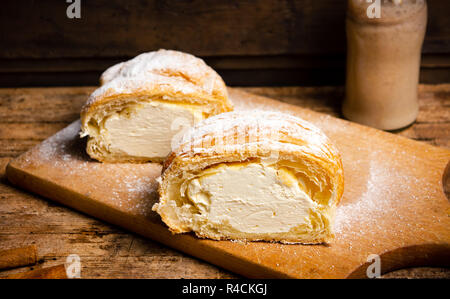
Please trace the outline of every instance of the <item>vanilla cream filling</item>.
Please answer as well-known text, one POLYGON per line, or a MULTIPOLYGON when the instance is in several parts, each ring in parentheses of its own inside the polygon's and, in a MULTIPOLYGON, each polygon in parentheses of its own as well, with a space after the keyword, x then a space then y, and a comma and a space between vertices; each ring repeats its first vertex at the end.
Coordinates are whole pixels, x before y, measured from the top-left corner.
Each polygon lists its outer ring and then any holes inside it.
POLYGON ((200 108, 193 105, 189 105, 155 101, 145 103, 138 103, 119 112, 111 114, 104 119, 101 128, 102 144, 111 152, 119 152, 136 157, 165 157, 170 153, 174 138, 181 136, 184 130, 203 119, 203 112, 200 108))
POLYGON ((305 224, 310 227, 310 210, 317 210, 317 205, 302 188, 293 172, 285 168, 277 168, 257 163, 235 163, 231 164, 223 164, 207 169, 181 186, 181 194, 185 194, 198 211, 193 215, 191 224, 193 230, 201 230, 201 226, 207 224, 214 227, 246 233, 262 234, 267 233, 278 233, 287 232, 293 228, 305 224))

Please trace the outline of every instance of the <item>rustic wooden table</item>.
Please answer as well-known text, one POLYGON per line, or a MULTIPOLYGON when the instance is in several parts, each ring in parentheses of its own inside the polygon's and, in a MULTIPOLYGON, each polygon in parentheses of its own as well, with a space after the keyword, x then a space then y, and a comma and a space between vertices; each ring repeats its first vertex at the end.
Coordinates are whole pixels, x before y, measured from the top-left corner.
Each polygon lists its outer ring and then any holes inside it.
MULTIPOLYGON (((66 88, 34 88, 0 89, 0 250, 34 244, 38 246, 39 263, 34 266, 0 272, 0 276, 21 272, 34 268, 42 268, 64 263, 68 255, 75 254, 80 256, 82 269, 81 276, 85 278, 234 278, 238 276, 224 270, 190 257, 164 246, 54 203, 11 186, 4 177, 5 166, 12 159, 61 129, 79 117, 80 108, 94 87, 70 87, 66 88)), ((393 133, 438 146, 450 148, 450 83, 441 85, 422 85, 419 92, 420 102, 420 112, 416 122, 411 126, 393 133)), ((343 88, 339 87, 263 87, 241 89, 339 117, 340 100, 343 96, 343 88)), ((450 278, 450 269, 422 267, 400 270, 385 274, 383 277, 421 278, 450 278)))

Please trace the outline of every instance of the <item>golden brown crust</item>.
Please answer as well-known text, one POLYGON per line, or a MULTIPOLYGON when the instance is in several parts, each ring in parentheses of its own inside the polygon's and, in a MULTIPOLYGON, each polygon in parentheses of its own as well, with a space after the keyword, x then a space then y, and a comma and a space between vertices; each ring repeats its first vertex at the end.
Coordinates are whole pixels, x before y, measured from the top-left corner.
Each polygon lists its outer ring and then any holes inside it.
POLYGON ((123 77, 127 78, 139 76, 144 76, 148 74, 155 74, 168 77, 178 78, 192 83, 197 86, 202 86, 209 90, 212 89, 219 93, 223 92, 220 82, 217 86, 212 85, 214 79, 223 82, 218 74, 201 59, 190 54, 177 51, 160 49, 161 50, 143 53, 128 61, 119 63, 109 68, 101 75, 100 82, 102 85, 118 77, 123 77))

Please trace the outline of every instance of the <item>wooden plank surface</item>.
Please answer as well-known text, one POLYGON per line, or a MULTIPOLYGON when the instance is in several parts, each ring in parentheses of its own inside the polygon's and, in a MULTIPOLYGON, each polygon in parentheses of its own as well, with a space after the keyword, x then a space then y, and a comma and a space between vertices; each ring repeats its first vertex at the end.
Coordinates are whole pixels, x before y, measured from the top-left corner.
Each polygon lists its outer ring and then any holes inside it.
MULTIPOLYGON (((63 262, 67 254, 76 253, 82 256, 83 277, 233 277, 230 273, 194 259, 152 242, 122 231, 85 216, 18 190, 10 186, 3 179, 0 186, 1 199, 0 204, 0 248, 16 247, 34 242, 39 246, 43 260, 42 265, 49 266, 63 262)), ((0 154, 2 169, 10 159, 57 131, 78 117, 79 108, 92 88, 59 88, 55 89, 34 89, 0 90, 0 108, 1 124, 0 138, 2 145, 0 154)), ((421 86, 421 113, 416 124, 398 133, 409 137, 427 141, 434 144, 449 147, 449 85, 421 86)), ((338 114, 338 108, 335 104, 342 94, 342 88, 254 88, 250 91, 278 98, 286 102, 297 104, 332 114, 338 114)), ((448 270, 434 268, 407 270, 387 275, 409 277, 449 277, 448 270)), ((19 270, 12 270, 7 273, 12 273, 19 270)))
MULTIPOLYGON (((66 15, 66 10, 69 4, 64 1, 50 0, 41 3, 31 0, 23 0, 19 2, 8 1, 4 3, 0 12, 0 43, 9 45, 0 49, 0 58, 57 58, 70 57, 74 58, 113 57, 135 56, 139 53, 160 47, 174 49, 179 49, 199 56, 280 55, 340 54, 345 53, 345 26, 346 0, 251 0, 229 1, 206 0, 180 1, 173 0, 129 1, 113 0, 81 1, 81 19, 69 19, 66 15)), ((424 53, 443 54, 450 54, 450 23, 447 13, 450 9, 450 3, 445 0, 428 1, 429 13, 428 28, 424 46, 424 53)))
MULTIPOLYGON (((346 0, 293 0, 181 1, 173 0, 129 1, 117 0, 81 1, 81 19, 68 19, 65 11, 69 5, 66 1, 52 0, 38 2, 31 0, 5 1, 0 12, 0 44, 8 46, 0 47, 0 86, 88 85, 97 83, 99 73, 109 66, 144 52, 164 48, 180 50, 202 57, 223 76, 229 85, 342 85, 345 77, 345 55, 346 51, 345 22, 346 0)), ((446 0, 428 1, 429 10, 428 27, 423 50, 421 82, 428 83, 450 82, 450 20, 447 15, 450 8, 450 2, 446 0)))
MULTIPOLYGON (((389 254, 389 259, 384 262, 386 268, 390 259, 391 266, 418 263, 429 254, 428 261, 440 262, 446 264, 442 259, 448 258, 448 250, 444 252, 440 244, 447 244, 449 236, 445 222, 448 221, 445 213, 448 203, 445 199, 445 205, 440 207, 444 202, 440 184, 433 185, 438 178, 434 175, 442 176, 443 169, 448 161, 448 151, 441 151, 437 148, 426 147, 421 144, 408 142, 404 139, 394 139, 392 135, 380 134, 374 131, 347 123, 337 122, 332 119, 298 108, 285 107, 279 109, 289 109, 298 112, 305 118, 315 122, 324 129, 327 134, 332 137, 341 149, 344 160, 344 166, 347 170, 347 191, 344 195, 344 203, 348 203, 351 210, 355 200, 359 200, 359 190, 371 198, 370 191, 363 191, 358 181, 359 177, 365 178, 366 167, 358 168, 364 163, 365 155, 359 152, 369 151, 367 153, 383 152, 383 158, 379 155, 373 156, 369 162, 376 160, 377 170, 385 169, 379 165, 388 159, 391 166, 396 168, 395 177, 386 173, 378 172, 375 181, 370 180, 371 183, 376 184, 376 188, 386 196, 388 201, 380 200, 379 204, 386 204, 390 205, 395 203, 396 207, 392 210, 387 206, 381 209, 395 211, 395 215, 390 216, 398 220, 395 224, 397 229, 391 231, 396 235, 395 242, 381 240, 387 236, 383 233, 374 239, 368 235, 373 233, 369 223, 359 232, 351 233, 352 229, 347 227, 347 221, 339 222, 348 228, 343 230, 334 244, 329 248, 322 247, 288 246, 279 246, 275 244, 268 244, 254 243, 249 245, 236 244, 227 242, 199 241, 189 236, 172 237, 162 225, 155 226, 157 222, 153 222, 153 216, 149 218, 150 222, 140 225, 139 223, 148 217, 138 221, 137 225, 141 227, 136 230, 169 243, 173 246, 184 244, 192 248, 190 252, 206 258, 206 256, 198 253, 204 250, 212 250, 208 255, 210 260, 229 267, 220 256, 230 258, 238 263, 242 258, 253 260, 252 252, 238 247, 251 247, 258 258, 257 265, 263 265, 263 268, 255 267, 256 263, 249 272, 247 266, 244 270, 239 265, 233 268, 237 271, 243 271, 248 275, 279 275, 317 277, 347 275, 349 270, 347 264, 343 265, 336 264, 333 271, 325 270, 332 265, 327 263, 324 268, 317 265, 310 268, 315 272, 309 272, 308 264, 312 261, 316 255, 322 256, 321 260, 326 261, 333 250, 341 248, 352 255, 342 255, 353 268, 362 255, 366 254, 369 245, 371 250, 378 252, 386 250, 391 251, 398 246, 405 246, 409 248, 402 254, 389 254), (420 177, 415 173, 421 169, 403 162, 407 157, 413 158, 421 161, 427 165, 420 177), (348 135, 356 134, 355 138, 361 138, 359 143, 362 147, 356 152, 347 140, 348 135), (287 255, 298 254, 303 259, 285 259, 285 255, 276 254, 276 261, 269 252, 282 250, 287 255), (371 135, 370 144, 376 144, 382 147, 377 149, 363 148, 365 134, 371 135), (423 243, 424 242, 432 246, 425 250, 421 247, 416 251, 410 246, 423 243), (412 180, 423 180, 424 187, 418 188, 417 184, 413 184, 412 180), (311 261, 309 263, 305 263, 299 268, 295 261, 302 261, 306 259, 311 261), (411 210, 413 206, 421 210, 420 214, 411 210), (388 174, 389 180, 388 186, 382 185, 388 183, 384 178, 388 174), (394 154, 394 151, 406 151, 407 153, 394 154), (398 205, 398 196, 402 199, 402 204, 398 205), (353 248, 348 249, 348 244, 352 244, 353 248), (384 184, 380 184, 380 179, 384 180, 384 184), (423 198, 427 198, 427 203, 423 202, 423 198), (417 223, 411 227, 410 222, 417 223), (429 216, 423 219, 422 214, 429 216), (425 152, 431 153, 429 158, 425 152), (415 232, 418 228, 422 233, 415 232), (360 162, 354 163, 355 158, 360 162), (404 176, 409 177, 411 179, 404 179, 404 176), (355 177, 355 170, 359 173, 355 177), (268 253, 271 257, 267 261, 268 253)), ((71 168, 70 163, 63 168, 63 172, 59 173, 61 169, 57 165, 68 160, 78 163, 83 167, 92 167, 79 161, 79 157, 71 158, 71 150, 67 153, 63 150, 62 156, 51 156, 57 160, 47 165, 47 160, 39 161, 40 153, 36 161, 32 156, 25 156, 14 164, 13 169, 24 169, 28 174, 28 171, 55 183, 64 185, 67 189, 48 188, 40 189, 46 183, 40 179, 36 181, 30 176, 25 182, 19 178, 22 174, 15 171, 9 173, 14 175, 14 181, 19 182, 23 185, 31 187, 36 191, 41 190, 46 196, 56 199, 68 199, 74 196, 78 201, 71 202, 83 210, 98 216, 131 228, 137 228, 129 225, 130 221, 125 221, 125 214, 134 217, 134 205, 129 192, 125 193, 130 203, 131 210, 129 211, 127 202, 109 200, 115 193, 101 200, 107 190, 100 191, 95 188, 93 189, 79 181, 80 184, 75 184, 80 176, 70 177, 73 172, 64 173, 64 169, 71 168), (84 199, 73 193, 78 187, 82 194, 91 194, 92 198, 97 198, 102 201, 106 200, 108 205, 112 204, 114 208, 106 215, 104 210, 92 206, 93 202, 87 201, 83 203, 84 199), (120 211, 126 212, 117 222, 117 218, 109 213, 114 213, 116 208, 120 211), (35 168, 35 162, 40 166, 35 168), (57 192, 53 197, 52 192, 57 192), (123 208, 121 203, 126 204, 123 208), (98 212, 93 212, 93 208, 98 212)), ((232 94, 237 104, 242 106, 261 107, 261 105, 275 109, 274 102, 233 92, 232 94)), ((121 176, 121 172, 126 171, 126 166, 118 168, 113 172, 121 176)), ((373 212, 372 216, 378 215, 379 209, 369 211, 365 212, 373 212)), ((378 223, 377 228, 387 224, 387 222, 378 223)), ((74 163, 74 174, 79 168, 74 163)), ((143 168, 152 166, 143 166, 142 171, 154 171, 150 169, 146 170, 143 168)), ((100 169, 92 165, 94 172, 100 169)), ((117 186, 119 193, 124 190, 117 186)), ((369 168, 376 166, 371 163, 369 168)), ((394 240, 390 235, 389 240, 394 240)), ((97 179, 103 179, 99 175, 97 179)), ((96 186, 101 188, 103 184, 96 186)), ((43 152, 38 149, 38 153, 43 152)), ((368 175, 373 175, 372 171, 368 175)), ((127 178, 126 172, 124 178, 127 178)), ((53 144, 58 148, 57 144, 53 144)), ((360 225, 364 225, 361 221, 360 225)))

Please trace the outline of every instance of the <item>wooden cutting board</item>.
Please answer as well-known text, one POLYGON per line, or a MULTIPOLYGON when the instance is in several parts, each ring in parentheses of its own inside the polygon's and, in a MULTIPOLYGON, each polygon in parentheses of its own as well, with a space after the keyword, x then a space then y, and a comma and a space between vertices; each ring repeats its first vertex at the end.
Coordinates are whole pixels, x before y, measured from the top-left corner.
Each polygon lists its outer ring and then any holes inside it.
POLYGON ((151 207, 157 200, 156 181, 161 169, 160 164, 102 164, 90 159, 84 151, 86 141, 79 138, 79 120, 69 126, 11 162, 6 169, 8 179, 14 184, 98 218, 125 228, 207 261, 248 277, 261 278, 330 278, 365 277, 367 268, 372 262, 367 261, 369 255, 374 254, 381 256, 381 273, 404 267, 426 265, 450 266, 450 204, 443 191, 443 186, 450 190, 450 151, 425 144, 270 99, 230 89, 230 94, 237 110, 252 109, 277 110, 297 115, 317 125, 333 140, 342 154, 345 177, 345 193, 337 211, 335 227, 335 240, 328 245, 282 245, 277 243, 216 241, 199 239, 191 234, 172 235, 151 207))

